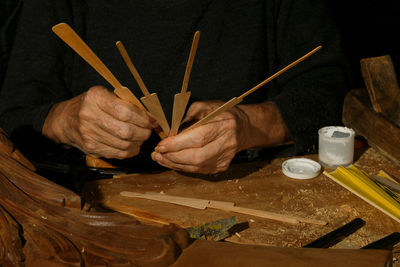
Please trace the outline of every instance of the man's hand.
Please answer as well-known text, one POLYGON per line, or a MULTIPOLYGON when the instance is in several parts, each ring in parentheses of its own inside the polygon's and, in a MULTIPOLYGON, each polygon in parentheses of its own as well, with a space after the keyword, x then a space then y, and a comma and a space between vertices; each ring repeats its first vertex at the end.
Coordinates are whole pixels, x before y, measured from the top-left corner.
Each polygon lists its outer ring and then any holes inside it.
POLYGON ((133 157, 139 153, 141 144, 149 138, 152 129, 158 126, 156 121, 146 112, 131 104, 120 99, 104 87, 100 86, 95 86, 90 88, 87 92, 66 101, 59 103, 52 107, 45 121, 42 131, 43 134, 54 141, 74 146, 91 156, 97 157, 114 158, 121 159, 133 157))
MULTIPOLYGON (((227 169, 235 154, 240 150, 243 130, 246 125, 247 117, 240 109, 231 109, 233 110, 223 113, 212 121, 202 126, 175 136, 167 138, 160 142, 152 156, 159 164, 176 170, 208 174, 221 172, 227 169)), ((190 121, 197 121, 224 103, 220 102, 196 102, 189 108, 187 117, 185 118, 185 122, 190 121)))
MULTIPOLYGON (((157 161, 161 165, 173 169, 188 172, 193 172, 207 174, 212 174, 224 171, 228 168, 233 158, 238 151, 256 147, 265 147, 279 145, 289 140, 289 134, 277 108, 271 101, 265 103, 250 105, 239 105, 221 114, 208 123, 199 127, 179 133, 178 135, 166 138, 159 143, 152 155, 153 160, 157 161)), ((223 104, 222 102, 210 101, 206 102, 196 102, 189 108, 185 122, 192 121, 196 122, 223 104)))

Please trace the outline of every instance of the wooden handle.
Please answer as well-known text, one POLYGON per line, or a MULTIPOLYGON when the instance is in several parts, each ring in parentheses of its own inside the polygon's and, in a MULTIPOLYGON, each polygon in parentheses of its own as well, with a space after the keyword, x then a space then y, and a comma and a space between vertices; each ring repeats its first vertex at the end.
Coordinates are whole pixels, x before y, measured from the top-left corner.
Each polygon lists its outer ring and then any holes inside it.
MULTIPOLYGON (((79 55, 91 66, 106 80, 117 90, 124 92, 124 94, 128 94, 125 91, 129 89, 124 89, 120 82, 116 78, 111 72, 97 56, 90 48, 79 36, 68 24, 64 23, 60 23, 52 27, 53 32, 75 51, 79 55)), ((130 102, 132 102, 140 108, 144 109, 143 105, 140 102, 130 91, 130 102)), ((120 96, 117 92, 116 95, 120 96)), ((121 99, 125 99, 121 97, 121 99)))
POLYGON ((79 36, 67 23, 61 23, 56 25, 52 28, 53 32, 59 37, 68 45, 78 54, 90 65, 105 79, 115 88, 123 87, 120 83, 111 72, 88 46, 79 36))

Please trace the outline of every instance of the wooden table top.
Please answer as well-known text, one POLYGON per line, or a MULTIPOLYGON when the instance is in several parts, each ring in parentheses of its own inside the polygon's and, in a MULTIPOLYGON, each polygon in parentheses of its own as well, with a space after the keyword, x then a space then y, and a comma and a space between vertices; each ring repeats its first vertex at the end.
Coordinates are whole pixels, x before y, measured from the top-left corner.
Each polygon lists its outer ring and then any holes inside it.
MULTIPOLYGON (((189 227, 229 217, 236 216, 239 222, 249 221, 250 228, 240 232, 240 236, 234 236, 229 239, 233 242, 251 244, 263 244, 284 247, 300 247, 358 217, 363 219, 366 223, 363 227, 333 247, 336 248, 359 248, 392 233, 400 230, 400 224, 331 180, 322 174, 315 178, 306 180, 298 180, 289 178, 282 173, 281 163, 288 158, 279 158, 269 162, 263 161, 236 164, 232 165, 228 171, 222 174, 211 176, 190 175, 170 171, 154 174, 134 174, 119 178, 101 180, 89 183, 85 191, 88 198, 96 199, 104 207, 128 213, 133 210, 143 210, 171 221, 183 227, 189 227), (120 191, 155 192, 160 192, 170 195, 234 202, 238 206, 295 216, 328 221, 328 225, 324 226, 302 223, 294 224, 212 209, 201 210, 143 199, 131 198, 120 196, 120 191)), ((354 164, 369 175, 376 174, 380 170, 384 170, 394 176, 400 178, 400 169, 373 149, 369 147, 354 164)), ((317 155, 309 155, 308 157, 317 161, 317 155)))

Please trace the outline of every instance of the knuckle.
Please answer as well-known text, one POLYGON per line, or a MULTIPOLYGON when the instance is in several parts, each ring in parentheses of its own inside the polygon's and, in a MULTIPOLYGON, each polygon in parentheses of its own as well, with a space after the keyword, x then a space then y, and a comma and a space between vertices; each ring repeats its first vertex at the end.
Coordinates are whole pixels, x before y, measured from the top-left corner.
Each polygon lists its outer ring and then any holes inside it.
POLYGON ((87 108, 83 107, 80 110, 79 108, 78 114, 78 118, 81 120, 85 120, 89 121, 93 119, 93 117, 89 110, 87 108))
POLYGON ((128 125, 123 125, 125 126, 118 127, 116 131, 119 137, 121 137, 123 139, 129 139, 134 135, 134 131, 133 128, 128 125))
POLYGON ((204 145, 206 139, 204 135, 197 135, 195 136, 194 136, 192 140, 194 144, 196 147, 200 147, 204 145))
POLYGON ((118 159, 125 159, 130 157, 131 155, 130 156, 130 151, 126 150, 121 150, 117 152, 115 156, 118 159))
POLYGON ((115 109, 117 113, 118 118, 122 121, 129 121, 131 119, 132 115, 132 111, 123 103, 120 103, 115 106, 115 109))
POLYGON ((83 142, 83 146, 85 150, 90 151, 95 151, 96 147, 96 145, 94 141, 87 138, 84 138, 83 142))
POLYGON ((87 130, 85 129, 87 128, 82 125, 83 124, 78 124, 77 126, 76 124, 76 129, 80 135, 81 135, 84 140, 87 138, 86 132, 87 130))
POLYGON ((144 137, 146 141, 151 135, 152 131, 148 129, 147 128, 144 132, 144 137))
POLYGON ((132 143, 127 141, 121 140, 118 143, 118 148, 122 149, 123 150, 129 150, 131 148, 132 144, 132 143))
POLYGON ((92 87, 88 90, 86 94, 88 98, 95 98, 99 96, 100 94, 104 93, 104 87, 100 86, 94 86, 92 87))

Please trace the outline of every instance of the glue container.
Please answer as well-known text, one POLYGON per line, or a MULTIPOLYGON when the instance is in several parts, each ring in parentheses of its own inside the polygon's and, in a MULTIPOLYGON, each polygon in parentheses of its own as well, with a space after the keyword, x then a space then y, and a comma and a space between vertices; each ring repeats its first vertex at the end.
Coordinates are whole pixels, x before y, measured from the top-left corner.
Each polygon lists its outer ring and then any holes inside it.
POLYGON ((319 137, 319 162, 325 167, 331 168, 335 168, 339 166, 347 166, 353 163, 354 151, 354 142, 355 132, 351 129, 346 127, 338 126, 330 126, 322 128, 318 131, 319 137))

